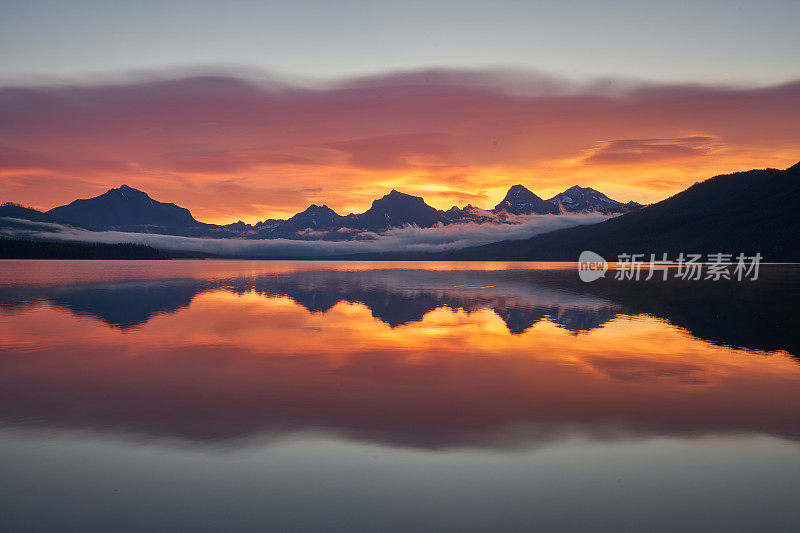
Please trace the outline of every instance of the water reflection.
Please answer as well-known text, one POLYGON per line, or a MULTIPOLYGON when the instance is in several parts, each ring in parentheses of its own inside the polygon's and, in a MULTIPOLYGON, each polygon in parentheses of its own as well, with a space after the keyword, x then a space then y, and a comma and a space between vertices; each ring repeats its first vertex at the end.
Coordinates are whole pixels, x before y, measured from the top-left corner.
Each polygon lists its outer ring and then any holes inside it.
POLYGON ((6 284, 0 288, 0 421, 15 428, 86 429, 236 446, 256 437, 270 439, 305 431, 323 431, 363 441, 431 449, 455 447, 529 448, 577 434, 595 439, 723 434, 746 432, 800 438, 800 366, 792 356, 793 336, 741 335, 763 319, 759 301, 770 302, 773 324, 783 299, 775 292, 792 293, 783 271, 741 294, 734 311, 724 311, 729 328, 709 327, 726 288, 698 287, 690 297, 712 317, 678 307, 676 291, 654 286, 581 285, 572 271, 546 270, 440 271, 416 268, 363 270, 292 269, 273 272, 263 265, 262 271, 241 275, 40 284, 6 284), (710 332, 708 341, 696 332, 710 332))
POLYGON ((66 309, 78 315, 94 316, 110 326, 125 329, 141 325, 160 313, 170 313, 189 306, 193 298, 202 293, 221 290, 237 294, 251 293, 271 297, 288 297, 309 311, 325 313, 340 302, 359 303, 369 308, 372 316, 393 327, 419 321, 428 313, 441 307, 470 313, 489 308, 503 319, 512 335, 522 333, 541 320, 546 318, 572 332, 586 331, 599 327, 622 312, 622 308, 605 299, 557 290, 526 279, 525 272, 450 272, 415 270, 384 270, 360 272, 331 270, 327 271, 305 271, 237 278, 132 280, 49 285, 0 287, 0 308, 12 311, 43 302, 66 309))
MULTIPOLYGON (((621 315, 649 315, 663 318, 701 338, 720 345, 766 351, 784 351, 800 355, 800 330, 795 327, 796 303, 800 297, 800 269, 792 266, 773 266, 765 269, 759 282, 626 282, 603 280, 590 284, 580 283, 572 268, 463 270, 439 270, 440 264, 426 265, 434 270, 407 263, 403 269, 385 265, 374 269, 343 270, 340 263, 320 269, 319 265, 295 264, 301 268, 289 268, 282 263, 257 270, 250 268, 231 278, 229 268, 197 272, 196 264, 185 263, 192 276, 183 278, 154 276, 154 272, 143 270, 140 275, 156 278, 52 283, 23 283, 17 275, 14 282, 0 284, 0 310, 12 311, 45 302, 80 315, 94 316, 111 326, 125 329, 145 324, 151 317, 188 307, 195 296, 216 290, 276 297, 285 296, 313 312, 327 312, 340 302, 359 303, 368 307, 374 317, 393 327, 417 321, 438 307, 471 312, 489 308, 504 320, 511 334, 520 334, 545 318, 572 332, 590 331, 621 315)), ((108 276, 106 265, 93 265, 99 279, 108 276)), ((181 272, 173 268, 162 272, 162 276, 181 272)))

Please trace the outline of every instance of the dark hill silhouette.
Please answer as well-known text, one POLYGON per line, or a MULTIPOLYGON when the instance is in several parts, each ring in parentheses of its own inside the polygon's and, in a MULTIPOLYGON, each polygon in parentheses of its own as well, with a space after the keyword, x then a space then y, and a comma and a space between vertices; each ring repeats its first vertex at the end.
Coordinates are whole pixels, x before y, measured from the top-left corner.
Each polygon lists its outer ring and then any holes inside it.
POLYGON ((374 201, 369 209, 363 213, 350 217, 354 227, 377 231, 409 224, 414 224, 420 227, 430 227, 443 220, 440 211, 426 204, 423 198, 402 193, 394 189, 390 193, 374 201))
POLYGON ((142 191, 123 185, 93 198, 76 200, 67 205, 54 208, 47 213, 59 219, 88 227, 106 227, 125 228, 145 226, 158 226, 168 228, 179 228, 192 227, 200 224, 191 214, 189 210, 170 203, 158 202, 142 191))
POLYGON ((229 237, 236 236, 236 232, 217 225, 203 223, 196 220, 188 209, 169 203, 160 202, 153 199, 146 193, 126 185, 122 185, 93 198, 75 200, 69 204, 51 209, 46 214, 65 222, 96 230, 107 230, 192 236, 229 237))
POLYGON ((10 202, 7 202, 0 205, 0 218, 8 218, 26 220, 45 223, 58 223, 62 224, 66 222, 54 216, 45 213, 38 210, 10 202))

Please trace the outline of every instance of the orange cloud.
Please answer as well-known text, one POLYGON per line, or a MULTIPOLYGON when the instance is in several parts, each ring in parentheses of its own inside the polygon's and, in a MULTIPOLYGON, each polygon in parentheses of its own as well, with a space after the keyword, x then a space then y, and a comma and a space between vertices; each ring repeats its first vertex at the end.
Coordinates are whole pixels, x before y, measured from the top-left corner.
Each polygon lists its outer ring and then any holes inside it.
POLYGON ((674 139, 625 139, 602 142, 594 152, 584 160, 588 163, 593 164, 633 163, 667 160, 693 159, 710 154, 713 147, 714 138, 709 136, 697 135, 674 139))
POLYGON ((190 208, 198 219, 224 223, 239 218, 250 221, 293 214, 311 203, 325 203, 342 213, 365 210, 372 199, 395 187, 425 197, 439 209, 469 201, 483 207, 493 207, 511 184, 522 183, 546 197, 575 184, 595 187, 620 200, 657 201, 699 180, 723 172, 766 166, 784 167, 796 161, 800 152, 800 83, 760 88, 685 86, 634 86, 612 91, 522 76, 476 71, 422 71, 353 79, 316 87, 267 84, 231 77, 208 76, 102 85, 0 88, 0 197, 47 209, 124 183, 146 190, 161 201, 175 202, 190 208))

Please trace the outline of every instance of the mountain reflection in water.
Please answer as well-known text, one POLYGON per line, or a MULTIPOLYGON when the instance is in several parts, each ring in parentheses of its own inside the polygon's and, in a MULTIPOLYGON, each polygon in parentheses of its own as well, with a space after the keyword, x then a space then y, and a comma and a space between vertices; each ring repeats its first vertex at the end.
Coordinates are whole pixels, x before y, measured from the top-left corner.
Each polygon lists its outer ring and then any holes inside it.
POLYGON ((573 269, 538 268, 438 270, 422 264, 382 265, 350 271, 340 265, 287 267, 264 263, 233 276, 229 272, 170 269, 146 279, 107 279, 102 263, 85 263, 99 272, 96 280, 24 283, 25 274, 0 286, 0 422, 13 427, 87 429, 233 445, 255 437, 270 438, 302 431, 325 431, 364 441, 420 448, 476 447, 501 448, 531 447, 576 434, 603 439, 669 435, 699 435, 748 432, 800 439, 800 371, 795 328, 791 327, 797 271, 781 267, 766 268, 761 280, 752 284, 620 282, 609 279, 582 285, 573 269))
POLYGON ((251 293, 268 297, 288 297, 311 312, 328 312, 340 302, 359 303, 369 308, 372 316, 393 327, 419 321, 429 312, 442 307, 469 313, 491 308, 504 321, 512 334, 520 334, 545 317, 572 332, 591 330, 614 318, 622 308, 600 298, 564 292, 530 282, 523 277, 503 275, 508 273, 475 271, 449 272, 414 270, 380 270, 363 272, 341 271, 308 271, 242 278, 207 280, 187 279, 138 280, 29 287, 0 287, 0 309, 11 310, 44 301, 77 314, 93 316, 111 326, 126 329, 142 325, 159 313, 170 313, 189 306, 196 295, 219 290, 239 294, 251 293))

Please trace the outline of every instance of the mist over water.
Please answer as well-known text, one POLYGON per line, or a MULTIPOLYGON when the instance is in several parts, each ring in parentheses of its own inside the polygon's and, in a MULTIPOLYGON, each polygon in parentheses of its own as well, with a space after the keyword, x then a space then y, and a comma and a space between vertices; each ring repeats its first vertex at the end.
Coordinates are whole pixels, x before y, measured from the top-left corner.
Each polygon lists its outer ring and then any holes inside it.
POLYGON ((362 231, 356 235, 357 240, 338 241, 320 240, 205 238, 111 231, 91 231, 69 226, 15 219, 22 227, 2 229, 5 236, 50 240, 101 243, 125 243, 129 242, 149 245, 159 249, 193 252, 203 252, 226 256, 252 257, 269 256, 328 256, 361 253, 390 252, 432 252, 457 249, 504 240, 520 240, 559 229, 601 222, 610 217, 601 213, 571 215, 524 215, 511 217, 514 223, 503 224, 493 223, 469 223, 442 225, 426 228, 414 226, 395 227, 380 233, 362 231))

